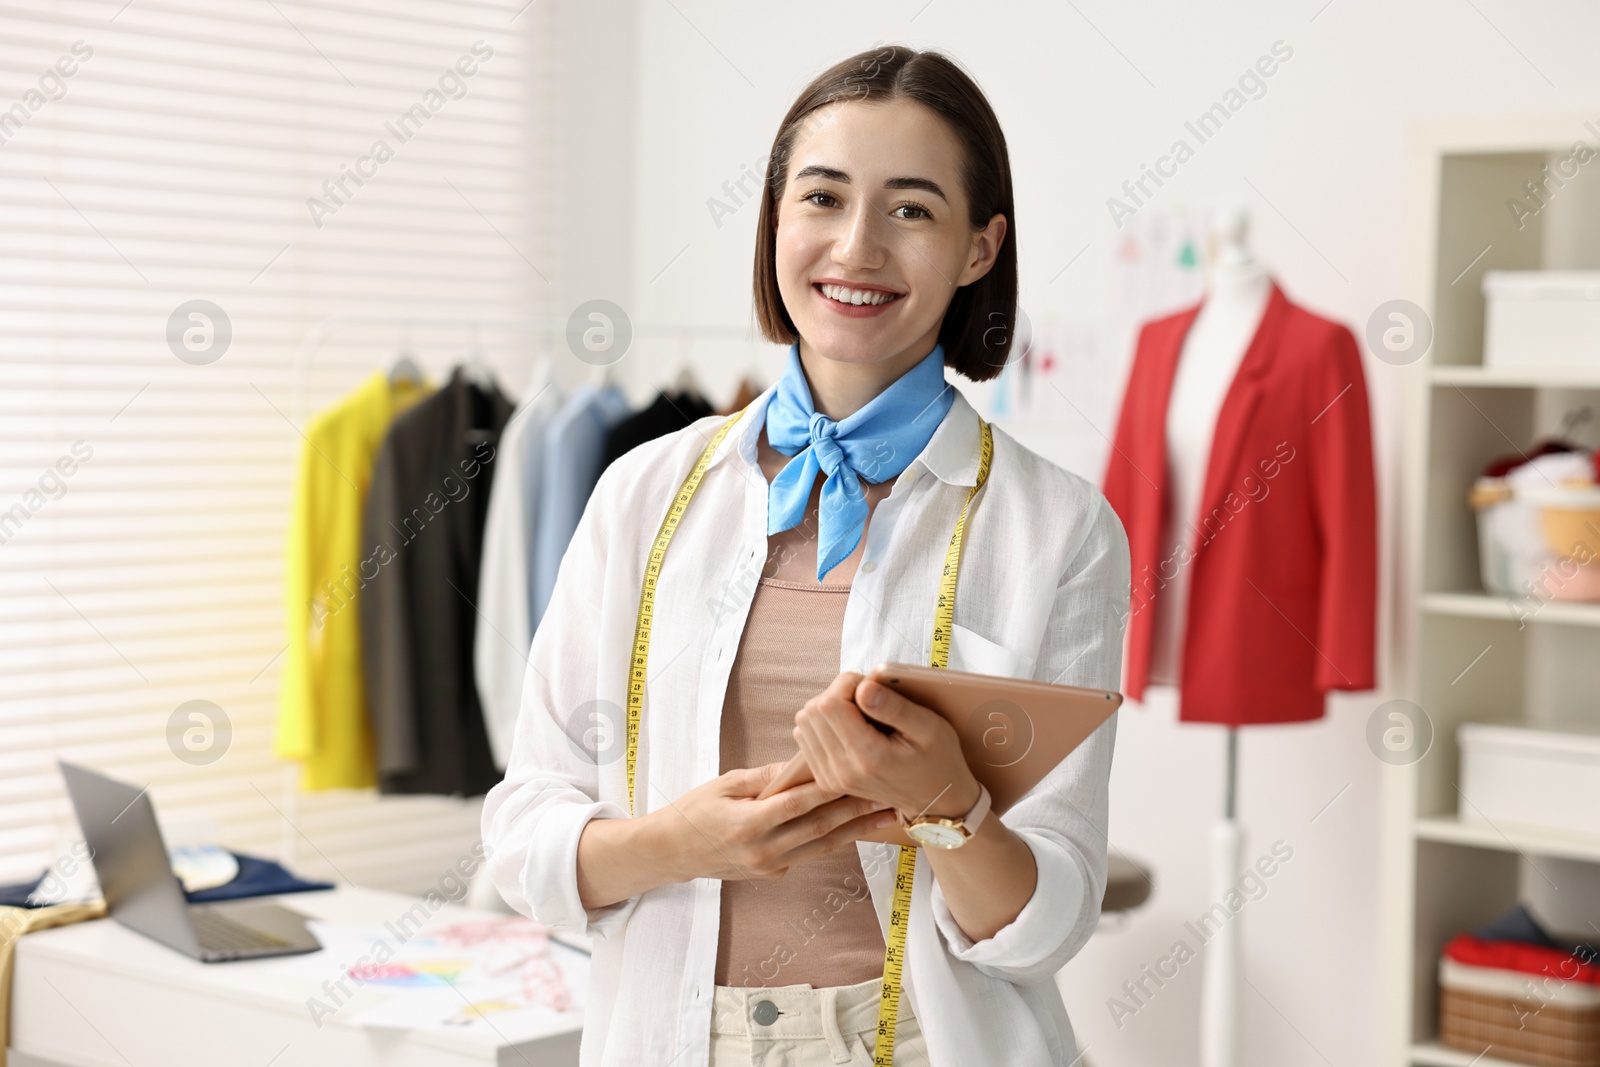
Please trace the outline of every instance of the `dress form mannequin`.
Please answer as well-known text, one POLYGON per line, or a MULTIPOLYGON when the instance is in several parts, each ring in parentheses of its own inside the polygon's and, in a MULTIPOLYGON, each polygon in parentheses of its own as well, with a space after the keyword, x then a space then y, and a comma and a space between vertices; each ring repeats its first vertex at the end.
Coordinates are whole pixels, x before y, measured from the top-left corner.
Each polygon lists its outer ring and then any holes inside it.
MULTIPOLYGON (((1162 543, 1165 559, 1184 560, 1179 546, 1196 546, 1198 517, 1218 414, 1266 309, 1271 277, 1246 246, 1247 217, 1241 209, 1214 214, 1207 244, 1211 253, 1207 295, 1184 340, 1168 406, 1166 440, 1168 499, 1162 543)), ((1219 930, 1207 946, 1204 965, 1200 1035, 1202 1067, 1236 1067, 1238 1052, 1241 923, 1236 919, 1219 930)), ((1224 811, 1211 832, 1211 899, 1223 900, 1237 882, 1243 853, 1243 832, 1235 816, 1237 728, 1227 728, 1224 811)), ((1181 656, 1191 567, 1182 565, 1164 587, 1155 620, 1151 667, 1152 683, 1181 684, 1181 656)), ((1163 580, 1174 568, 1169 565, 1162 570, 1163 580)))
MULTIPOLYGON (((1270 292, 1270 277, 1245 244, 1247 221, 1242 210, 1216 212, 1207 238, 1212 251, 1206 298, 1184 340, 1168 406, 1166 436, 1169 502, 1162 541, 1163 559, 1180 559, 1179 545, 1195 546, 1199 509, 1215 426, 1222 403, 1263 315, 1270 292)), ((1182 565, 1161 590, 1161 602, 1155 618, 1150 677, 1151 683, 1175 685, 1180 683, 1182 641, 1187 608, 1190 568, 1182 565)), ((1163 568, 1162 579, 1172 569, 1163 568)))

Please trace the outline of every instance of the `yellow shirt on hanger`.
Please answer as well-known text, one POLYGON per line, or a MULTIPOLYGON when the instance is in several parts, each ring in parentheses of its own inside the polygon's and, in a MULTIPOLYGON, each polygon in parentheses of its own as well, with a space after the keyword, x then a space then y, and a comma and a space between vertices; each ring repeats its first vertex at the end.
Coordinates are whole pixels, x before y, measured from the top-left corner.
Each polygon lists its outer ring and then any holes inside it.
POLYGON ((311 422, 301 453, 287 539, 285 608, 288 642, 282 679, 274 747, 278 756, 302 762, 301 789, 368 788, 377 784, 363 677, 357 600, 363 572, 379 564, 360 544, 362 514, 379 448, 393 419, 436 388, 430 383, 390 382, 387 373, 376 371, 343 400, 311 422))

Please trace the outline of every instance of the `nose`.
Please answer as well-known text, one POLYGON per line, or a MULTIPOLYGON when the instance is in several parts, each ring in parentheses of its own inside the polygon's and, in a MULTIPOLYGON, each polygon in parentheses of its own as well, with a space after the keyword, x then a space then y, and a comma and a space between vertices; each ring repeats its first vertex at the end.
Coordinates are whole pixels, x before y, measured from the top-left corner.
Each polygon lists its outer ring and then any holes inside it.
POLYGON ((860 198, 845 219, 844 228, 834 243, 832 254, 833 261, 840 266, 854 270, 873 270, 883 267, 888 256, 885 246, 887 224, 875 206, 865 198, 860 198))

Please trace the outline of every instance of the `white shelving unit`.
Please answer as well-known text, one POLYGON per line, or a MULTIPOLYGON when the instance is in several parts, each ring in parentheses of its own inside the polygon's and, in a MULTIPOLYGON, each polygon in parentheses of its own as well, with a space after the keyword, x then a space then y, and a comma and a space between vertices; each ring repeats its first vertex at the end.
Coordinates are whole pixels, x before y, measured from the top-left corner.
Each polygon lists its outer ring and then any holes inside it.
POLYGON ((1435 327, 1432 349, 1407 373, 1399 527, 1395 640, 1401 695, 1423 708, 1435 729, 1427 756, 1409 767, 1386 768, 1382 852, 1383 1064, 1494 1067, 1506 1061, 1443 1048, 1437 1039, 1437 960, 1444 944, 1455 934, 1476 929, 1527 897, 1545 868, 1561 864, 1600 865, 1600 838, 1488 823, 1459 816, 1457 726, 1468 721, 1600 717, 1600 605, 1523 601, 1485 594, 1479 579, 1476 524, 1466 500, 1471 483, 1486 463, 1554 430, 1563 412, 1583 402, 1600 414, 1600 343, 1592 367, 1484 367, 1482 272, 1488 269, 1600 269, 1600 160, 1587 164, 1519 228, 1507 201, 1528 196, 1523 184, 1579 141, 1597 144, 1581 113, 1434 121, 1413 127, 1411 145, 1406 297, 1426 307, 1435 327))
POLYGON ((1497 387, 1506 388, 1563 388, 1600 389, 1600 367, 1592 369, 1555 366, 1540 368, 1503 368, 1475 366, 1436 366, 1430 367, 1430 378, 1436 386, 1455 386, 1479 388, 1497 387))
POLYGON ((1486 1056, 1479 1056, 1444 1047, 1434 1042, 1415 1045, 1410 1052, 1412 1063, 1432 1067, 1525 1067, 1519 1064, 1486 1056))
MULTIPOLYGON (((1475 592, 1471 593, 1423 593, 1422 608, 1424 612, 1437 615, 1524 621, 1533 610, 1527 603, 1504 597, 1475 592)), ((1600 626, 1600 605, 1569 602, 1548 601, 1537 607, 1537 621, 1554 622, 1577 626, 1600 626)))

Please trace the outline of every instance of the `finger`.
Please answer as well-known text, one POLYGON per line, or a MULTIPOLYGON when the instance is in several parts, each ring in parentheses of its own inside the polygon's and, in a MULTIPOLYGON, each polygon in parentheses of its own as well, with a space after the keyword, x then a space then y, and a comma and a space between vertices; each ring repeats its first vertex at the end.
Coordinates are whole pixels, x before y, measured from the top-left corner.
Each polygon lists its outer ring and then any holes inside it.
POLYGON ((914 741, 921 742, 927 740, 931 723, 927 716, 937 716, 936 712, 912 701, 885 685, 870 678, 864 678, 852 693, 852 698, 864 714, 895 729, 914 741))
POLYGON ((878 826, 876 821, 884 812, 875 811, 847 819, 842 823, 810 841, 798 845, 783 857, 784 862, 791 865, 852 845, 856 841, 887 828, 878 826))
POLYGON ((831 697, 848 702, 854 702, 853 695, 859 683, 864 676, 858 672, 850 671, 843 671, 835 677, 823 691, 821 695, 826 698, 831 697))
POLYGON ((804 847, 816 840, 856 820, 865 819, 870 824, 872 817, 892 809, 880 802, 852 796, 847 796, 826 802, 804 816, 784 823, 774 830, 774 841, 786 854, 790 850, 804 847))
POLYGON ((827 772, 820 776, 838 785, 845 792, 860 793, 858 786, 843 780, 852 765, 851 755, 863 751, 877 751, 875 746, 883 744, 884 737, 864 719, 859 708, 846 697, 831 693, 826 693, 806 705, 796 716, 796 739, 805 738, 808 763, 814 768, 822 768, 827 772))
POLYGON ((782 761, 749 768, 732 769, 721 776, 726 786, 726 795, 756 797, 777 775, 788 761, 782 761))
POLYGON ((823 804, 840 799, 847 796, 839 791, 826 789, 813 780, 781 791, 764 800, 756 801, 763 819, 769 819, 776 825, 805 816, 823 804))
POLYGON ((881 743, 884 737, 862 719, 860 712, 852 705, 837 709, 824 709, 826 713, 816 716, 808 731, 809 741, 814 753, 807 756, 811 766, 827 766, 837 778, 852 766, 851 754, 877 741, 881 743), (871 736, 862 738, 861 731, 871 736))
POLYGON ((820 703, 815 730, 821 742, 831 751, 842 750, 846 752, 872 750, 874 746, 883 743, 886 736, 866 718, 862 709, 851 700, 827 698, 820 703))
POLYGON ((823 787, 835 794, 842 796, 849 791, 838 786, 835 769, 827 754, 818 745, 816 739, 818 727, 815 721, 809 721, 805 723, 797 722, 792 734, 808 767, 818 784, 829 783, 823 787))

